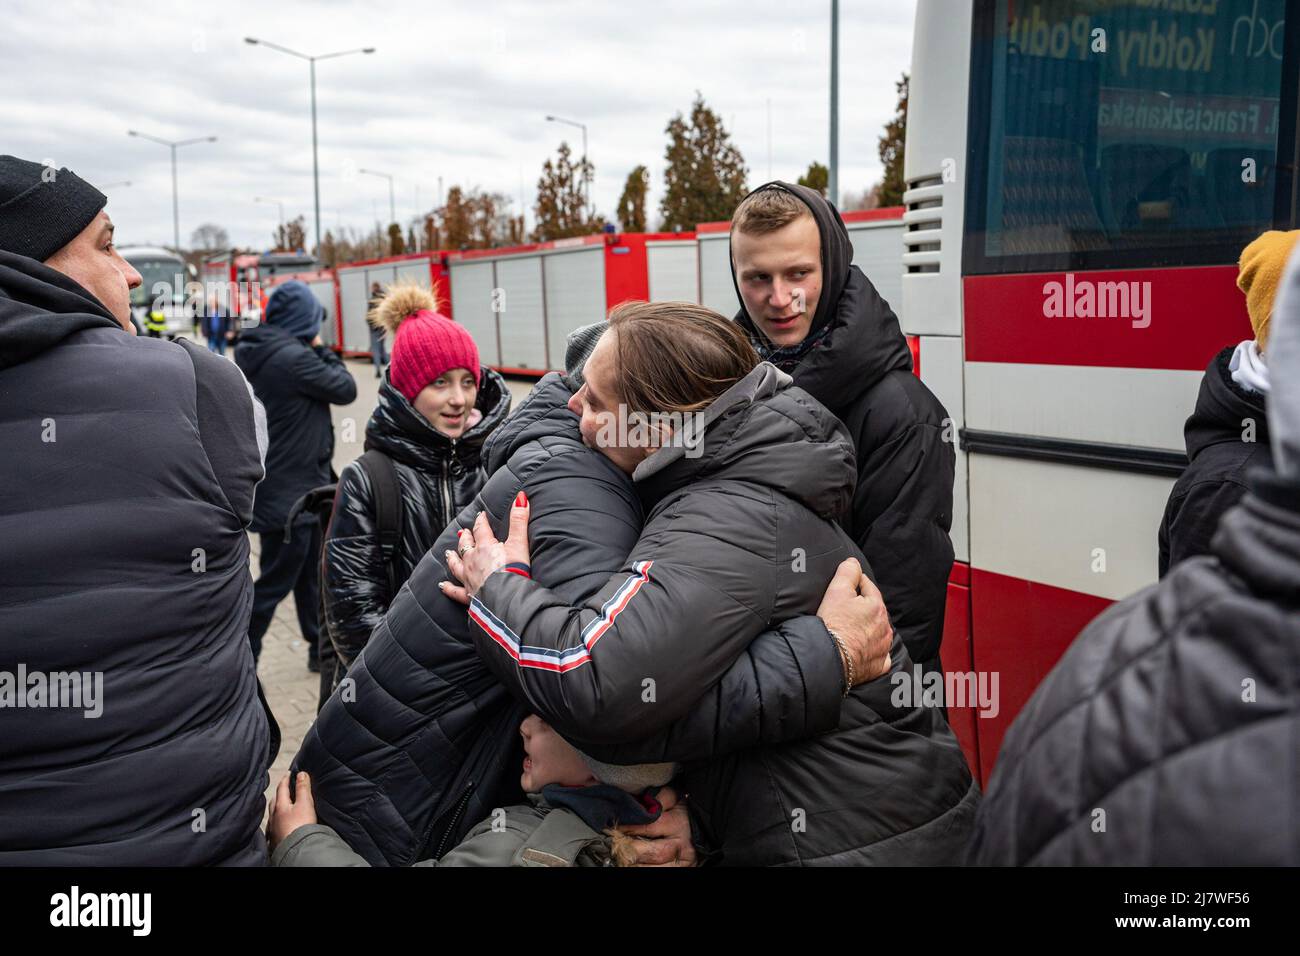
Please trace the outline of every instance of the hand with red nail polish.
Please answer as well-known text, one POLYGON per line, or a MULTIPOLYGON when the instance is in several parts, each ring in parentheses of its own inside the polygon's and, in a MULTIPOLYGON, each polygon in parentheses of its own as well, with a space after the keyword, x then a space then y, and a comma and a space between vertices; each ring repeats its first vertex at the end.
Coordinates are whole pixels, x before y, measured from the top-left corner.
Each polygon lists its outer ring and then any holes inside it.
POLYGON ((477 593, 491 574, 512 564, 530 565, 530 557, 527 528, 530 508, 526 493, 519 491, 510 510, 507 540, 501 542, 496 538, 484 513, 480 512, 474 521, 473 530, 461 530, 456 552, 449 552, 444 556, 448 570, 463 586, 457 587, 449 581, 440 586, 443 594, 463 604, 468 604, 471 597, 477 593))

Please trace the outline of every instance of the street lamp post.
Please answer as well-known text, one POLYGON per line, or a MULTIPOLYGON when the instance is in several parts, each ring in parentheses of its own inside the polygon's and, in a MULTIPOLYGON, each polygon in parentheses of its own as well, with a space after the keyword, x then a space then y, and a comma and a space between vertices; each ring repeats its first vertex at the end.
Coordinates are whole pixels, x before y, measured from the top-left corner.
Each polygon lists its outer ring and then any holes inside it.
POLYGON ((394 187, 394 177, 390 174, 382 172, 365 169, 358 169, 359 174, 366 174, 388 179, 390 198, 390 222, 396 222, 395 210, 394 187))
POLYGON ((176 150, 181 147, 204 142, 216 142, 217 136, 202 137, 179 141, 171 141, 133 130, 128 130, 128 136, 143 138, 169 147, 171 155, 171 163, 173 194, 174 248, 178 255, 181 249, 179 238, 178 191, 177 178, 177 163, 176 150))
POLYGON ((830 132, 828 174, 828 197, 831 203, 838 206, 838 166, 839 152, 838 143, 839 111, 838 106, 839 82, 839 0, 831 0, 831 14, 830 87, 830 132))
POLYGON ((339 57, 356 53, 373 54, 376 48, 372 47, 354 49, 313 56, 305 54, 271 42, 251 37, 245 37, 245 42, 251 45, 261 45, 309 61, 310 71, 313 155, 314 206, 315 223, 316 254, 319 255, 321 244, 318 148, 316 97, 316 80, 315 63, 320 60, 339 57))
POLYGON ((544 118, 548 121, 561 123, 581 128, 583 137, 583 151, 582 155, 584 183, 584 203, 587 208, 587 215, 590 216, 590 200, 589 187, 590 183, 587 173, 587 128, 585 124, 556 116, 548 115, 544 118))

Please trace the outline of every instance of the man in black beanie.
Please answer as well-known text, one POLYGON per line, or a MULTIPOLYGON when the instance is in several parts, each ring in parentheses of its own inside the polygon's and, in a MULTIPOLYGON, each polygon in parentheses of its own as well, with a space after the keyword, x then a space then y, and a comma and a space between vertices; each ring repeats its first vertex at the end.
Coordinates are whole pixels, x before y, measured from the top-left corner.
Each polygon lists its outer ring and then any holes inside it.
POLYGON ((0 800, 0 865, 264 865, 263 793, 280 736, 262 698, 246 637, 252 594, 247 533, 256 485, 263 473, 256 404, 241 372, 231 363, 191 344, 134 337, 129 314, 129 291, 142 277, 117 254, 103 194, 67 170, 0 155, 0 449, 0 800))

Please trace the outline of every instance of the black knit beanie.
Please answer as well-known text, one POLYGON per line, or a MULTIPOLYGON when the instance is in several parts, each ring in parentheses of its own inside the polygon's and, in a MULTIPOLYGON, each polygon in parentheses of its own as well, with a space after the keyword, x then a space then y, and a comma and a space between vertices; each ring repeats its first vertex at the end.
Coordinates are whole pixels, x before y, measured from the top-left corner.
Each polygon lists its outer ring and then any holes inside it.
POLYGON ((0 249, 44 262, 74 239, 97 215, 107 202, 105 195, 65 167, 59 170, 9 155, 0 155, 0 249))

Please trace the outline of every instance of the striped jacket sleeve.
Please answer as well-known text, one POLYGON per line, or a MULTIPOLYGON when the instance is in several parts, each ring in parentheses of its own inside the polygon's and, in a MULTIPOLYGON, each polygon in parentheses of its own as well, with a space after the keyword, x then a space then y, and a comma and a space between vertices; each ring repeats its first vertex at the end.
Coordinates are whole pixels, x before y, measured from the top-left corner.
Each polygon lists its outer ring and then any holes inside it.
POLYGON ((624 565, 588 600, 572 605, 534 581, 505 571, 492 574, 470 605, 471 629, 481 657, 504 684, 543 715, 564 714, 568 720, 555 726, 582 742, 617 743, 636 740, 657 733, 688 713, 767 628, 775 586, 771 559, 727 542, 726 537, 695 530, 707 526, 689 515, 654 519, 624 565))

